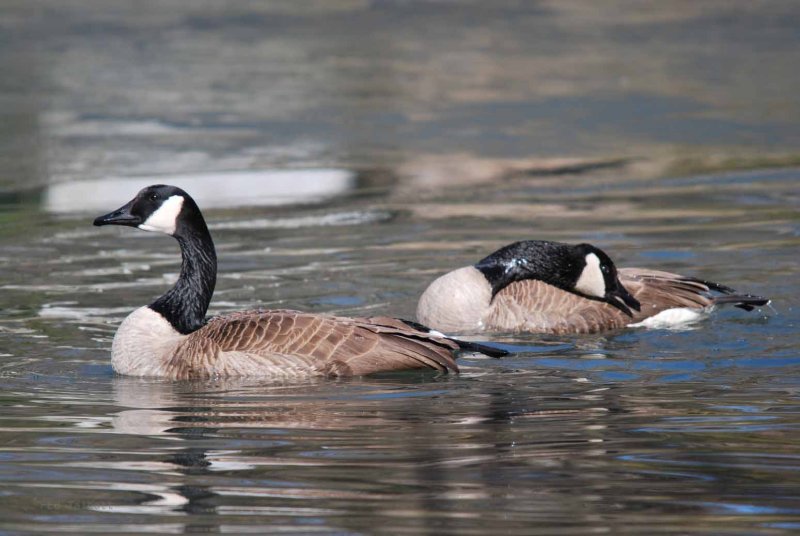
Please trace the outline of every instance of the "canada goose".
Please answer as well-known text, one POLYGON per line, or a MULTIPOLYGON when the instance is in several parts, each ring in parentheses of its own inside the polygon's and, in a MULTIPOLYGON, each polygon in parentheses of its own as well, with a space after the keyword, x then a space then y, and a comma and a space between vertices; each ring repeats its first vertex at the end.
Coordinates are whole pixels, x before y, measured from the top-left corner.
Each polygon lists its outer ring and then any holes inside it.
POLYGON ((504 351, 449 338, 414 323, 388 317, 347 318, 283 310, 253 310, 232 313, 207 320, 205 316, 215 287, 217 267, 215 247, 203 217, 195 201, 184 191, 174 186, 154 185, 143 189, 129 202, 117 210, 95 219, 94 225, 124 225, 171 235, 178 241, 182 255, 181 273, 175 285, 151 304, 135 310, 119 326, 112 343, 112 365, 117 372, 127 375, 187 379, 219 377, 262 377, 285 378, 319 375, 347 376, 412 369, 433 369, 444 372, 459 371, 454 359, 456 350, 478 351, 494 356, 505 355, 504 351))
POLYGON ((730 304, 748 311, 770 302, 765 298, 747 294, 739 295, 731 288, 715 283, 655 270, 636 268, 617 269, 607 253, 589 244, 574 245, 545 241, 521 241, 503 247, 472 266, 459 268, 440 277, 430 284, 418 301, 417 320, 433 328, 450 333, 504 332, 573 333, 588 333, 625 327, 645 321, 654 325, 680 319, 687 320, 696 318, 716 305, 730 304))

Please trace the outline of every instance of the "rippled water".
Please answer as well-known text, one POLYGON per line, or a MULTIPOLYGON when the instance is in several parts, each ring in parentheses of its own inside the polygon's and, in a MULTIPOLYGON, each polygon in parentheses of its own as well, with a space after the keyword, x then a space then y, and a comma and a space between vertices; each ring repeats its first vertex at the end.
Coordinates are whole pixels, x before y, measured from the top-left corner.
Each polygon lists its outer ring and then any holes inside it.
POLYGON ((798 138, 796 68, 798 16, 788 3, 755 10, 713 3, 706 10, 655 8, 599 14, 585 7, 379 2, 369 6, 341 1, 300 10, 291 3, 238 4, 223 11, 210 2, 115 5, 89 1, 70 3, 35 1, 4 4, 0 66, 15 76, 0 79, 4 123, 0 128, 0 473, 1 533, 227 533, 779 534, 800 531, 800 358, 799 323, 800 170, 790 167, 798 138), (674 330, 633 330, 583 337, 503 336, 495 339, 514 352, 502 360, 463 358, 461 375, 417 373, 284 384, 247 381, 177 383, 116 377, 109 366, 109 346, 117 325, 131 309, 151 301, 177 277, 179 253, 172 239, 132 230, 90 227, 92 217, 123 204, 143 183, 185 181, 198 196, 219 248, 220 272, 212 313, 259 305, 352 315, 387 313, 412 318, 417 297, 431 279, 513 240, 536 238, 594 242, 623 264, 656 267, 714 280, 775 300, 760 311, 725 310, 697 324, 674 330))

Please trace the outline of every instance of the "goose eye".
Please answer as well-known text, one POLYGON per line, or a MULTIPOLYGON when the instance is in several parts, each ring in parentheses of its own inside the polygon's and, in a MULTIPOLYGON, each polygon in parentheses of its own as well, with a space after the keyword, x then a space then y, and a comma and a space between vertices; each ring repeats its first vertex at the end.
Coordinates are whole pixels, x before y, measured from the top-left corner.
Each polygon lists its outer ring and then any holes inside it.
POLYGON ((155 201, 159 199, 159 194, 155 193, 151 193, 149 196, 149 199, 153 201, 155 201))
POLYGON ((601 268, 602 272, 607 274, 608 272, 609 274, 609 267, 606 265, 602 265, 601 268))

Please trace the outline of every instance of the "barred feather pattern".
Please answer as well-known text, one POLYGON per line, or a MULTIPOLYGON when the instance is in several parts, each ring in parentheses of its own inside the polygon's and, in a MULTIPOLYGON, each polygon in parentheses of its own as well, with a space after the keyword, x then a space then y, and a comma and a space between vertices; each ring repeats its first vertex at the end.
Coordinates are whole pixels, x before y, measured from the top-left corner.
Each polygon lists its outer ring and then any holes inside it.
POLYGON ((592 333, 597 331, 622 328, 645 319, 667 309, 678 308, 703 309, 714 305, 714 299, 708 286, 700 281, 663 271, 635 268, 621 268, 619 272, 619 279, 625 287, 641 304, 641 311, 632 311, 632 317, 607 303, 567 292, 537 280, 525 280, 512 283, 496 295, 483 318, 487 330, 506 331, 524 331, 566 334, 592 333))
POLYGON ((458 347, 456 342, 413 329, 399 320, 387 317, 349 318, 304 313, 291 310, 255 310, 238 312, 211 319, 207 325, 186 336, 167 357, 163 370, 172 379, 188 379, 218 377, 259 376, 288 379, 303 376, 352 376, 383 372, 417 369, 432 369, 442 372, 459 371, 453 356, 458 347))

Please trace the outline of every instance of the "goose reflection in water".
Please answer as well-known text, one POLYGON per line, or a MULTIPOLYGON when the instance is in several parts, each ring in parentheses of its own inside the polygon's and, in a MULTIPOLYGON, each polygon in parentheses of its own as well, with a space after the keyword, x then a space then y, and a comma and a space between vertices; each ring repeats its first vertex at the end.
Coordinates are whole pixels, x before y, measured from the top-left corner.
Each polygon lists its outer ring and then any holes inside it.
MULTIPOLYGON (((458 381, 426 374, 340 380, 316 380, 301 384, 279 385, 240 380, 175 383, 123 377, 114 378, 114 402, 123 408, 110 422, 115 433, 164 439, 163 447, 130 454, 136 462, 114 462, 133 470, 146 472, 158 482, 157 499, 131 506, 106 506, 106 510, 131 512, 131 508, 158 508, 169 514, 202 514, 205 531, 213 526, 212 513, 270 517, 273 521, 295 526, 313 516, 325 520, 324 525, 342 530, 366 530, 368 519, 359 512, 388 516, 419 516, 419 523, 433 531, 443 516, 465 516, 457 501, 483 501, 497 499, 497 490, 509 471, 535 473, 552 471, 577 454, 584 460, 605 456, 605 420, 617 404, 612 393, 553 374, 531 373, 530 383, 558 385, 559 397, 521 398, 498 385, 483 402, 474 406, 472 411, 447 412, 448 396, 462 381, 483 381, 494 374, 467 370, 458 381), (553 441, 528 436, 523 440, 514 430, 532 419, 559 420, 570 417, 570 453, 561 449, 533 449, 529 446, 553 441), (562 403, 565 383, 579 392, 569 405, 562 403), (439 506, 430 510, 431 496, 439 506)), ((556 509, 569 508, 557 486, 537 485, 535 495, 556 509)))

